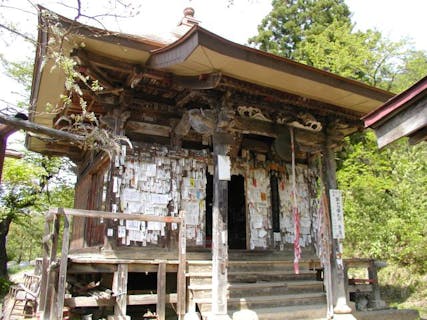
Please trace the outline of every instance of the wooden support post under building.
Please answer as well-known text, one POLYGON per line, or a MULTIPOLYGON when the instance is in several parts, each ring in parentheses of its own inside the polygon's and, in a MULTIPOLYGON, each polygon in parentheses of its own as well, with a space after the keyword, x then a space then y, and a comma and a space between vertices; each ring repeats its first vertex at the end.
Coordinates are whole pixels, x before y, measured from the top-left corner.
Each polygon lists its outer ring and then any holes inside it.
POLYGON ((7 143, 7 137, 0 136, 0 184, 2 180, 2 176, 4 161, 5 155, 7 143))
POLYGON ((126 316, 127 308, 127 294, 128 272, 128 264, 119 263, 117 269, 118 270, 114 273, 113 282, 113 292, 116 297, 116 301, 114 307, 114 316, 109 316, 108 319, 111 320, 123 320, 131 318, 126 316))
MULTIPOLYGON (((50 222, 46 220, 45 222, 44 231, 43 244, 42 242, 43 251, 42 272, 41 276, 40 293, 41 291, 40 299, 38 307, 38 312, 39 310, 41 314, 45 310, 46 300, 46 294, 42 293, 45 293, 47 289, 47 283, 49 274, 48 271, 49 265, 50 243, 51 239, 50 232, 50 222)), ((41 319, 43 319, 43 315, 39 314, 42 316, 41 319)))
POLYGON ((61 320, 63 319, 63 313, 64 301, 66 285, 66 280, 68 261, 69 244, 70 234, 70 224, 69 217, 64 214, 64 209, 59 209, 60 213, 64 220, 61 257, 60 264, 58 284, 58 292, 56 298, 57 299, 56 304, 56 319, 61 320))
POLYGON ((54 215, 53 220, 53 229, 49 235, 51 242, 49 257, 47 260, 47 264, 46 273, 46 282, 45 280, 46 295, 43 302, 43 309, 40 308, 42 320, 48 320, 53 319, 55 314, 54 311, 54 303, 56 295, 56 275, 57 269, 56 260, 57 254, 58 238, 60 226, 60 222, 57 215, 54 215))
MULTIPOLYGON (((339 265, 336 258, 343 259, 336 254, 340 254, 342 246, 339 241, 343 241, 331 238, 332 246, 331 265, 332 289, 332 293, 334 304, 334 314, 351 314, 352 310, 347 303, 347 297, 345 287, 345 271, 343 265, 339 265)), ((329 190, 333 189, 337 189, 335 153, 332 147, 332 136, 330 136, 328 131, 326 138, 326 144, 324 150, 322 165, 326 194, 330 204, 330 199, 329 190)), ((330 217, 331 224, 332 226, 331 215, 330 217)))
POLYGON ((228 180, 220 180, 218 160, 220 156, 226 156, 228 149, 228 145, 232 144, 232 137, 226 134, 216 134, 214 137, 214 159, 215 171, 213 185, 213 202, 212 225, 213 225, 212 234, 212 319, 219 319, 224 316, 227 316, 227 297, 228 279, 227 275, 228 255, 227 223, 228 213, 228 180))
POLYGON ((185 212, 181 210, 180 215, 179 236, 178 251, 179 261, 177 279, 177 296, 178 294, 177 309, 178 319, 183 320, 186 312, 186 233, 185 212))
POLYGON ((166 264, 164 261, 160 262, 158 266, 157 279, 157 302, 156 307, 157 319, 160 320, 165 320, 165 315, 166 293, 166 264))

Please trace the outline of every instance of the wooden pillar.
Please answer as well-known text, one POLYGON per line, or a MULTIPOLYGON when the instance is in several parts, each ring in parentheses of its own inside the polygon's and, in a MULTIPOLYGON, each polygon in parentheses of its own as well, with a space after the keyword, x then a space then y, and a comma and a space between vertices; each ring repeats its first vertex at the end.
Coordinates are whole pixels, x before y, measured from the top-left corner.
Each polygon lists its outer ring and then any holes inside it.
MULTIPOLYGON (((331 242, 332 246, 331 265, 332 293, 334 304, 334 314, 350 314, 352 311, 347 302, 347 297, 345 287, 345 274, 343 264, 338 263, 337 258, 341 259, 340 255, 342 251, 342 240, 333 239, 332 232, 331 235, 331 242)), ((330 206, 330 199, 329 190, 333 189, 337 189, 335 153, 332 147, 332 136, 327 133, 326 140, 326 144, 324 150, 322 165, 326 193, 330 206)), ((329 210, 329 218, 332 226, 331 216, 329 210)))
POLYGON ((177 279, 177 296, 178 294, 177 309, 178 319, 183 320, 186 312, 186 235, 185 212, 181 210, 180 215, 181 221, 179 227, 179 239, 178 248, 179 252, 178 257, 179 255, 179 261, 177 279))
POLYGON ((228 254, 227 223, 228 209, 228 181, 220 179, 219 164, 218 166, 219 157, 227 155, 228 146, 232 144, 232 137, 227 134, 216 134, 213 139, 214 145, 214 162, 215 170, 213 186, 212 239, 212 318, 217 319, 227 315, 227 294, 228 280, 227 276, 228 254))
POLYGON ((59 217, 56 215, 54 215, 53 222, 53 229, 50 235, 51 239, 51 243, 47 269, 46 290, 44 300, 43 311, 41 308, 42 315, 41 319, 46 320, 54 319, 56 317, 55 310, 55 303, 54 303, 56 295, 56 283, 57 267, 56 263, 58 240, 60 225, 59 217))
POLYGON ((43 244, 42 242, 43 250, 42 275, 41 279, 40 290, 41 293, 37 311, 40 312, 40 319, 44 319, 43 313, 44 313, 46 302, 46 293, 48 284, 49 270, 50 243, 51 241, 50 226, 51 222, 46 218, 45 222, 44 231, 43 244))
MULTIPOLYGON (((117 271, 114 273, 113 282, 113 292, 116 297, 116 301, 114 307, 114 315, 113 320, 123 320, 130 319, 126 317, 127 305, 127 294, 128 272, 128 265, 122 263, 118 265, 117 271)), ((109 316, 109 320, 112 318, 109 316)))
POLYGON ((372 296, 371 307, 377 309, 386 307, 386 303, 381 299, 380 288, 378 281, 377 267, 377 263, 375 260, 371 260, 369 264, 368 271, 368 278, 373 281, 372 284, 372 296))
POLYGON ((63 209, 58 209, 60 210, 64 220, 61 257, 60 264, 58 284, 57 303, 56 301, 57 306, 56 315, 57 313, 56 319, 61 320, 63 319, 63 312, 64 300, 66 285, 66 277, 67 273, 68 259, 70 232, 70 226, 69 217, 65 215, 63 209))
POLYGON ((163 260, 162 262, 159 262, 157 276, 157 298, 156 311, 158 319, 159 320, 165 320, 165 316, 166 294, 166 264, 163 260))
POLYGON ((6 149, 7 143, 7 136, 0 136, 0 184, 2 180, 2 175, 4 163, 6 149))

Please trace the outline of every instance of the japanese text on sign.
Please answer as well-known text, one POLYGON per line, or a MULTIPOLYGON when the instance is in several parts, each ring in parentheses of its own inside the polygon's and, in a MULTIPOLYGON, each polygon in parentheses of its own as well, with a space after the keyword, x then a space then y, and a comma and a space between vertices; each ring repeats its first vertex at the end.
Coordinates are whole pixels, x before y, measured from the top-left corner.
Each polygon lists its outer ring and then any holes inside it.
POLYGON ((345 239, 344 226, 344 216, 342 198, 342 194, 340 190, 335 189, 331 189, 330 192, 331 215, 332 223, 332 233, 334 239, 345 239))

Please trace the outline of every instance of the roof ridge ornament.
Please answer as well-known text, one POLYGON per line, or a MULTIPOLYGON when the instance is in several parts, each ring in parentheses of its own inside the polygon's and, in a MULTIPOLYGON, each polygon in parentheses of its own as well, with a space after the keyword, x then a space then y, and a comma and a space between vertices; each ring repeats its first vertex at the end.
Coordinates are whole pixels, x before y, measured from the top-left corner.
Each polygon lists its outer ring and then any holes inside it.
POLYGON ((195 10, 191 7, 186 7, 183 12, 184 16, 178 24, 176 28, 172 31, 172 35, 173 34, 179 38, 186 34, 190 29, 196 25, 199 25, 200 21, 194 18, 195 10))
POLYGON ((186 7, 183 12, 184 14, 184 16, 178 26, 182 26, 183 25, 187 26, 191 28, 192 26, 197 25, 201 22, 200 21, 194 18, 195 12, 194 8, 190 7, 186 7))

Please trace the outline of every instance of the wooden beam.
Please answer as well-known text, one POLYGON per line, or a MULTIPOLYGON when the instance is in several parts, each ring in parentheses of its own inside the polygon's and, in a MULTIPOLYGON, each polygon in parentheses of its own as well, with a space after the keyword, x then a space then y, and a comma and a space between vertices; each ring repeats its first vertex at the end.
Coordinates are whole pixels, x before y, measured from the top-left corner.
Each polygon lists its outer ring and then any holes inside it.
MULTIPOLYGON (((115 306, 114 305, 115 302, 113 298, 102 298, 93 296, 89 297, 83 296, 67 298, 65 300, 65 305, 72 308, 85 307, 115 306)), ((138 295, 127 295, 127 305, 152 305, 156 304, 157 300, 157 294, 142 294, 138 295)), ((166 303, 177 303, 177 294, 173 293, 171 294, 167 294, 165 299, 166 303)))
POLYGON ((169 137, 172 129, 168 126, 161 125, 144 122, 130 121, 128 121, 125 126, 126 131, 131 131, 135 133, 142 134, 152 135, 165 137, 169 137))
POLYGON ((138 68, 143 69, 139 65, 128 63, 118 59, 113 59, 109 57, 102 55, 83 49, 77 49, 73 54, 78 57, 85 61, 89 61, 95 65, 103 68, 108 69, 115 71, 131 73, 134 68, 138 68))
POLYGON ((0 125, 0 136, 4 138, 6 138, 17 130, 13 127, 8 125, 0 125))
POLYGON ((238 94, 233 93, 232 98, 233 101, 237 101, 241 105, 246 101, 247 105, 261 106, 269 108, 271 111, 280 112, 285 112, 289 111, 293 113, 306 111, 324 115, 332 115, 353 121, 361 122, 360 118, 363 114, 355 111, 346 109, 332 104, 315 100, 294 94, 262 86, 226 76, 222 76, 221 85, 227 89, 235 89, 238 94), (257 99, 253 100, 255 96, 257 99))
POLYGON ((381 148, 394 141, 404 136, 408 136, 414 132, 427 126, 427 99, 419 101, 416 105, 407 108, 401 112, 392 116, 388 119, 384 120, 379 126, 375 126, 374 129, 378 139, 378 146, 381 148))
POLYGON ((177 85, 179 87, 190 89, 195 89, 199 90, 206 89, 212 89, 217 87, 221 81, 222 75, 221 73, 211 73, 207 74, 203 74, 196 76, 183 76, 173 75, 171 79, 173 84, 177 85))
MULTIPOLYGON (((269 137, 273 138, 277 138, 284 130, 289 130, 288 126, 273 123, 259 120, 255 120, 247 118, 241 117, 236 117, 234 121, 235 125, 234 130, 240 133, 245 134, 251 134, 269 137)), ((305 152, 313 152, 320 151, 325 142, 325 138, 324 134, 296 128, 294 128, 296 144, 297 144, 299 150, 305 152)))
POLYGON ((18 130, 20 129, 49 137, 50 138, 72 142, 83 142, 87 139, 83 136, 70 133, 64 131, 51 128, 25 120, 23 120, 13 117, 2 115, 0 115, 0 123, 9 125, 16 128, 18 130))
MULTIPOLYGON (((236 117, 234 121, 235 125, 232 130, 240 134, 251 134, 276 138, 282 132, 289 129, 286 125, 280 125, 269 122, 240 117, 236 117)), ((132 121, 128 121, 126 125, 126 129, 129 134, 134 133, 156 136, 167 137, 169 138, 172 130, 170 126, 154 124, 145 122, 132 121)), ((324 135, 306 130, 295 128, 295 136, 297 145, 301 146, 301 150, 305 151, 318 150, 325 141, 324 135)), ((195 141, 200 141, 200 138, 196 138, 191 130, 188 136, 183 137, 184 140, 195 141)), ((261 148, 265 151, 265 145, 261 148)))
POLYGON ((425 140, 427 140, 427 127, 424 127, 424 128, 412 134, 409 139, 409 143, 412 145, 416 144, 425 140))
MULTIPOLYGON (((78 209, 74 209, 66 208, 64 210, 64 214, 69 216, 80 217, 98 218, 111 219, 118 219, 144 221, 160 222, 171 223, 180 223, 182 219, 178 217, 164 216, 157 216, 153 215, 139 214, 115 213, 104 211, 88 210, 78 209)), ((50 209, 49 215, 56 214, 56 209, 50 209)))
POLYGON ((254 151, 258 153, 263 153, 265 154, 271 152, 271 146, 267 143, 259 140, 246 138, 243 138, 241 143, 241 147, 244 149, 250 150, 254 151))
POLYGON ((114 264, 92 263, 72 263, 68 269, 68 271, 67 269, 68 274, 84 273, 113 273, 117 271, 117 266, 114 264))

